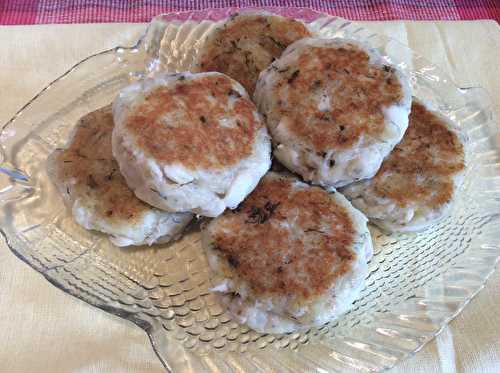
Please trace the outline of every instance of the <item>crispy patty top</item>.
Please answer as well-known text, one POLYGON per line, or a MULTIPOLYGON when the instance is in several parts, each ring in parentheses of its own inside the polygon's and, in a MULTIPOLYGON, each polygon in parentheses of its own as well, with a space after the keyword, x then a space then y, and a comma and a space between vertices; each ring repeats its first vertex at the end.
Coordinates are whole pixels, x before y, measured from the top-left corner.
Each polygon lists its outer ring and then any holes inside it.
POLYGON ((402 87, 393 67, 369 64, 369 55, 358 46, 348 43, 337 43, 324 47, 307 44, 297 48, 298 57, 292 61, 272 64, 271 70, 279 77, 273 85, 273 95, 277 98, 274 115, 281 119, 291 133, 319 153, 349 148, 363 136, 367 136, 377 138, 384 131, 385 123, 383 108, 396 104, 403 98, 402 87))
POLYGON ((453 177, 465 169, 464 150, 463 144, 454 132, 450 131, 442 119, 426 109, 422 104, 413 101, 410 117, 409 126, 402 140, 384 162, 377 174, 372 181, 375 193, 379 196, 389 198, 395 201, 399 206, 405 207, 412 202, 430 207, 438 207, 451 201, 454 188, 453 177))
POLYGON ((105 219, 118 220, 126 220, 131 223, 135 222, 144 212, 152 208, 140 201, 128 187, 123 177, 119 171, 119 167, 112 155, 111 138, 114 124, 110 105, 90 113, 81 118, 77 124, 73 139, 68 148, 57 151, 53 159, 57 182, 66 186, 66 192, 71 200, 78 198, 83 199, 85 204, 95 204, 96 213, 105 219))
POLYGON ((355 256, 351 250, 355 234, 351 219, 345 208, 340 205, 322 188, 308 186, 296 187, 297 180, 290 177, 280 177, 273 173, 268 173, 248 198, 234 211, 227 211, 213 223, 212 233, 214 253, 224 258, 233 272, 249 284, 257 294, 282 295, 304 300, 323 295, 341 275, 350 269, 355 256))
POLYGON ((286 47, 297 40, 312 35, 303 24, 294 20, 272 15, 243 15, 235 15, 220 28, 214 31, 213 37, 208 39, 204 51, 199 60, 199 67, 201 71, 216 71, 224 73, 239 81, 251 95, 253 91, 260 72, 280 56, 286 47))
POLYGON ((133 106, 125 124, 126 129, 135 136, 137 144, 148 156, 163 164, 177 163, 189 169, 212 168, 220 168, 233 165, 251 155, 258 131, 263 125, 252 102, 234 89, 235 82, 223 75, 219 74, 188 79, 180 73, 176 82, 165 86, 158 87, 147 93, 145 99, 133 106))

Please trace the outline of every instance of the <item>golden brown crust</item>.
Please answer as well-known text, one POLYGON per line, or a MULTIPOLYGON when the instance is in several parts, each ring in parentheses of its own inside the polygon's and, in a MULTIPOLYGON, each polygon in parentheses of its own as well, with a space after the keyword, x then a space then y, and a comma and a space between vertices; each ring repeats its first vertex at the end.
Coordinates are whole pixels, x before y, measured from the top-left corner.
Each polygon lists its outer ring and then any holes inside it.
POLYGON ((287 99, 278 101, 278 116, 287 118, 287 127, 295 136, 318 152, 326 152, 333 149, 339 150, 349 148, 365 135, 376 138, 384 131, 385 123, 383 108, 399 103, 403 96, 403 91, 394 69, 388 66, 369 65, 369 55, 359 47, 352 44, 345 44, 334 48, 308 45, 302 47, 296 68, 289 67, 275 70, 280 75, 279 82, 275 85, 273 93, 278 97, 287 99), (318 110, 318 93, 326 90, 331 98, 328 110, 318 110))
POLYGON ((125 219, 130 222, 137 220, 143 212, 152 208, 140 201, 128 187, 123 177, 120 173, 118 165, 112 156, 111 137, 113 126, 113 119, 111 106, 106 106, 81 118, 77 124, 73 139, 69 147, 60 151, 55 155, 54 164, 58 183, 63 183, 66 187, 65 193, 69 194, 70 198, 77 197, 95 201, 96 213, 103 217, 115 220, 120 219, 125 219))
POLYGON ((390 198, 396 202, 400 207, 404 207, 413 202, 430 207, 441 206, 451 201, 454 189, 453 176, 465 169, 464 152, 463 145, 455 133, 449 130, 444 121, 428 110, 421 104, 413 102, 410 117, 409 126, 401 143, 397 145, 393 151, 383 163, 373 181, 374 191, 378 196, 390 198))
POLYGON ((354 231, 351 219, 345 209, 334 201, 327 192, 318 187, 292 188, 293 178, 270 178, 268 174, 235 212, 226 212, 216 220, 212 234, 215 253, 224 258, 235 273, 249 284, 257 294, 285 295, 306 300, 323 294, 342 275, 350 269, 355 254, 347 249, 353 245, 354 231))
POLYGON ((294 20, 276 16, 260 15, 240 15, 227 22, 224 27, 216 30, 214 37, 210 39, 199 62, 200 71, 216 71, 224 73, 240 82, 252 96, 259 73, 279 57, 287 46, 297 40, 312 35, 303 24, 294 20))
POLYGON ((222 75, 201 77, 193 80, 182 80, 182 74, 176 85, 159 87, 148 93, 144 101, 133 108, 133 113, 126 121, 125 125, 129 132, 136 136, 138 145, 149 157, 166 164, 178 163, 189 169, 208 168, 220 168, 233 165, 251 155, 258 130, 262 127, 262 122, 255 117, 256 109, 252 102, 233 89, 233 81, 222 75), (229 118, 236 120, 234 126, 221 126, 218 121, 229 118), (234 105, 230 110, 228 106, 229 100, 234 100, 234 105), (174 118, 167 118, 170 113, 174 118), (196 152, 192 149, 203 149, 196 152))

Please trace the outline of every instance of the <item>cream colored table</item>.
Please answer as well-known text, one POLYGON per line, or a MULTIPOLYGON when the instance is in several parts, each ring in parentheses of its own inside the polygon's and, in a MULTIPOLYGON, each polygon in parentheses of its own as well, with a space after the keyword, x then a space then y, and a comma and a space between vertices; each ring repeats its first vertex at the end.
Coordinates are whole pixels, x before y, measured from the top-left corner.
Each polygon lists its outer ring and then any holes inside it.
MULTIPOLYGON (((19 260, 0 242, 0 372, 162 372, 162 366, 151 348, 146 334, 135 326, 118 318, 93 308, 53 287, 37 273, 19 260)), ((146 26, 137 24, 110 24, 106 25, 64 25, 25 27, 0 27, 0 123, 7 121, 17 109, 49 82, 87 55, 118 45, 131 45, 139 36, 146 26)), ((460 86, 480 85, 488 89, 495 103, 496 116, 500 119, 500 27, 493 21, 478 22, 416 22, 366 23, 374 31, 385 33, 401 41, 447 70, 460 86)), ((500 271, 496 271, 484 289, 436 340, 432 342, 414 356, 394 369, 399 372, 500 372, 500 271)))

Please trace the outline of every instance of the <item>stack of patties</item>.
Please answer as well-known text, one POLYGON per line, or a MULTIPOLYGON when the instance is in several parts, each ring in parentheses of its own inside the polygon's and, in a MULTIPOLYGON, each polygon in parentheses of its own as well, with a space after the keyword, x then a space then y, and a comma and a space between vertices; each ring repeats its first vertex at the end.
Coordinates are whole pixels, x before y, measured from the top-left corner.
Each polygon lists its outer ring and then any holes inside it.
POLYGON ((365 213, 372 222, 389 231, 406 231, 424 228, 441 218, 449 208, 463 177, 465 166, 464 138, 449 120, 413 100, 408 78, 394 66, 389 65, 377 51, 355 40, 315 38, 303 23, 265 12, 246 12, 219 22, 205 39, 192 72, 172 74, 160 73, 124 88, 110 106, 83 117, 67 149, 57 151, 51 158, 51 173, 79 225, 110 234, 112 242, 119 246, 149 244, 176 239, 195 215, 216 218, 202 224, 202 241, 215 282, 213 290, 221 293, 231 315, 261 333, 287 332, 321 325, 347 312, 363 288, 373 250, 365 213), (275 158, 296 175, 268 171, 271 165, 271 140, 275 158), (254 96, 255 106, 245 88, 254 96))
POLYGON ((50 159, 51 173, 56 184, 70 206, 76 221, 85 228, 107 233, 114 244, 120 246, 164 243, 177 237, 195 214, 212 217, 221 214, 226 207, 234 208, 251 192, 270 166, 270 141, 266 129, 255 106, 239 83, 220 73, 180 74, 163 74, 135 83, 122 90, 113 103, 113 112, 107 107, 87 115, 78 123, 76 132, 67 149, 58 150, 50 159))

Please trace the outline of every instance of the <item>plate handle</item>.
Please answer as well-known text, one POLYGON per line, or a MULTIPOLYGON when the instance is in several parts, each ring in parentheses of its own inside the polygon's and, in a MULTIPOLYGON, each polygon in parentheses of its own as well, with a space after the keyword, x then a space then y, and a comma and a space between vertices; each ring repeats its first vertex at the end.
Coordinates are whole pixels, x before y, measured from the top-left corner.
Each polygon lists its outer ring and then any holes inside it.
POLYGON ((4 204, 4 203, 23 199, 32 194, 34 188, 28 175, 23 171, 18 169, 6 160, 5 153, 2 147, 0 147, 0 204, 4 204))

